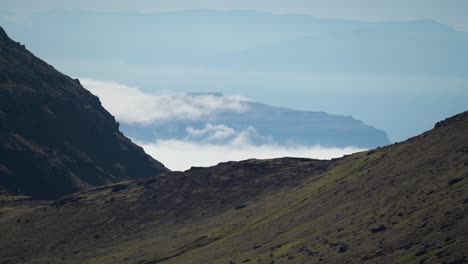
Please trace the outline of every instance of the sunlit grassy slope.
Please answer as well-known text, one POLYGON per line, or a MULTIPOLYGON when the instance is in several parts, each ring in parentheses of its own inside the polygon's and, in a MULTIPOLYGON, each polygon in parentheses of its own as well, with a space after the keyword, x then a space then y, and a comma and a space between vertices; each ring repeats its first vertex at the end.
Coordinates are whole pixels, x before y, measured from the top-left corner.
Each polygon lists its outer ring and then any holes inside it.
POLYGON ((402 143, 329 161, 298 159, 253 160, 223 163, 211 168, 194 168, 186 172, 171 172, 155 178, 123 182, 68 196, 53 202, 45 201, 41 202, 3 196, 0 209, 0 263, 243 263, 445 263, 463 263, 467 253, 468 227, 467 215, 468 195, 468 111, 437 124, 435 129, 402 143))

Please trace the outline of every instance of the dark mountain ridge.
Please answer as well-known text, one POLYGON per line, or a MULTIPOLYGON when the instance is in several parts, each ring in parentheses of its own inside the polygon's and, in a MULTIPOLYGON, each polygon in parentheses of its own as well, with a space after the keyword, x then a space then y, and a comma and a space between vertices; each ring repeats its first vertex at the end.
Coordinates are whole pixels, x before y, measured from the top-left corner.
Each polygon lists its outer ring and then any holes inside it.
POLYGON ((43 199, 52 199, 81 190, 88 187, 101 185, 137 177, 153 176, 168 171, 164 166, 150 157, 138 146, 134 144, 119 131, 115 118, 102 107, 99 99, 81 86, 78 80, 74 80, 62 74, 29 52, 20 44, 11 40, 2 28, 0 28, 0 186, 12 193, 21 194, 43 199))
POLYGON ((468 166, 468 111, 437 124, 434 129, 404 142, 328 161, 297 159, 250 160, 239 162, 228 162, 207 168, 194 168, 185 172, 168 172, 157 177, 123 182, 70 195, 55 201, 30 201, 20 197, 0 196, 0 233, 4 235, 0 242, 0 258, 15 263, 263 263, 465 263, 468 243, 467 222, 468 166))

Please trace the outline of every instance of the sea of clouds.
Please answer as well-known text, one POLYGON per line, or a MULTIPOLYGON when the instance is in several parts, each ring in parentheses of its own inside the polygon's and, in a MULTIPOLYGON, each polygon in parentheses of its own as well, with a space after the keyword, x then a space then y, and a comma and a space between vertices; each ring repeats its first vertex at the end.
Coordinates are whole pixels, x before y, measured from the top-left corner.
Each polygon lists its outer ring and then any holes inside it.
POLYGON ((249 110, 246 98, 234 95, 223 96, 208 94, 195 95, 182 93, 151 93, 116 82, 87 79, 79 79, 84 87, 99 97, 104 107, 114 115, 119 122, 129 124, 144 125, 176 119, 181 120, 206 120, 205 126, 201 128, 194 128, 190 126, 186 127, 187 137, 161 140, 156 138, 151 142, 132 139, 138 144, 144 148, 146 152, 172 170, 186 170, 193 166, 210 166, 227 161, 236 161, 254 158, 261 159, 266 159, 284 157, 302 157, 320 159, 330 159, 365 150, 359 148, 351 147, 339 148, 316 146, 279 145, 272 138, 259 134, 253 125, 241 130, 237 130, 224 124, 212 124, 209 117, 221 111, 245 112, 249 110))
POLYGON ((242 112, 248 110, 247 99, 239 96, 220 96, 209 94, 202 94, 195 96, 183 93, 146 93, 137 88, 128 86, 115 82, 104 81, 89 79, 79 79, 84 87, 99 97, 105 108, 118 118, 119 122, 133 124, 145 124, 172 119, 187 120, 204 118, 217 111, 229 111, 242 112))

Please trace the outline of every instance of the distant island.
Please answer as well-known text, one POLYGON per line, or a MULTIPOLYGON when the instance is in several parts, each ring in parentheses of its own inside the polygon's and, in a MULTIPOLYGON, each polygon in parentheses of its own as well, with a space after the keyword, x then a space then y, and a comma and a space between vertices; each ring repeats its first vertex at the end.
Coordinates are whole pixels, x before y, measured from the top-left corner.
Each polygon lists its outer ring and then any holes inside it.
MULTIPOLYGON (((252 144, 278 144, 288 146, 354 147, 361 148, 372 148, 391 144, 385 132, 365 124, 349 116, 332 115, 323 112, 301 111, 272 106, 247 100, 240 99, 237 103, 242 105, 244 109, 220 109, 195 118, 174 118, 163 120, 156 120, 146 124, 137 123, 121 122, 121 129, 128 136, 140 142, 153 142, 157 140, 176 139, 189 139, 194 142, 205 142, 222 144, 228 142, 239 133, 250 129, 251 134, 249 138, 252 144), (213 137, 216 132, 226 132, 221 136, 213 137)), ((230 97, 226 97, 221 93, 190 93, 184 97, 184 100, 192 101, 203 100, 221 100, 228 101, 230 97)))

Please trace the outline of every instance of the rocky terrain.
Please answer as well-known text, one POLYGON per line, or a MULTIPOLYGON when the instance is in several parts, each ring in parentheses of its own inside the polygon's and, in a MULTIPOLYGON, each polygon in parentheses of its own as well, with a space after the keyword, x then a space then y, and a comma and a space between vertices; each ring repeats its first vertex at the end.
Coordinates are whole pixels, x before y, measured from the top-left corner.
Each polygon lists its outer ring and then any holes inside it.
POLYGON ((169 172, 157 177, 122 182, 63 197, 54 201, 34 201, 24 197, 3 196, 0 208, 0 258, 6 263, 453 263, 465 263, 468 232, 467 210, 468 200, 468 111, 437 124, 433 130, 402 143, 352 155, 330 161, 299 159, 252 160, 224 163, 208 168, 194 168, 185 172, 169 172))
POLYGON ((20 44, 11 40, 0 27, 0 186, 12 193, 21 194, 43 199, 57 198, 86 188, 138 177, 154 176, 167 170, 164 166, 150 157, 138 146, 134 144, 121 133, 115 120, 101 105, 100 100, 81 86, 78 80, 74 80, 62 74, 29 52, 20 44))

